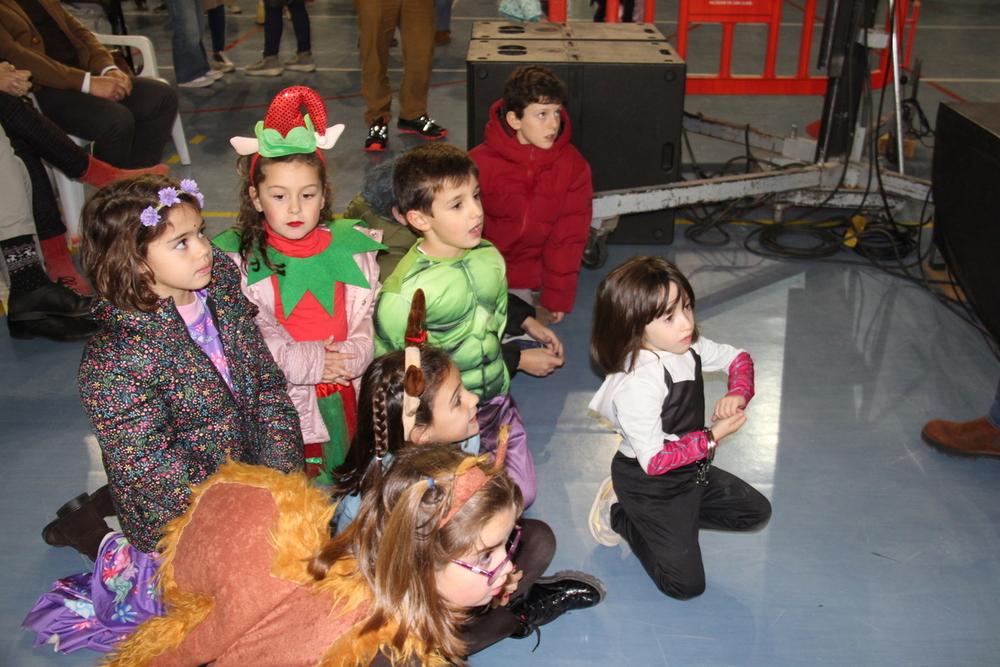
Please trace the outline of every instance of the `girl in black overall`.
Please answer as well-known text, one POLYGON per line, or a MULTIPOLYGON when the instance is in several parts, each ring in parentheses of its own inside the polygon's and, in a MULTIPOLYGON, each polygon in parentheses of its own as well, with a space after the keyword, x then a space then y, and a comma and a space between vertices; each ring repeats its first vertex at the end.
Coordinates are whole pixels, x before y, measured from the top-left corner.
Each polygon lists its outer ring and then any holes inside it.
POLYGON ((602 483, 590 514, 590 530, 598 542, 613 547, 623 536, 661 592, 676 599, 688 599, 704 593, 705 579, 698 537, 699 528, 745 532, 762 527, 772 514, 768 500, 743 480, 710 464, 718 441, 738 430, 746 420, 744 409, 753 395, 753 362, 747 352, 700 338, 693 315, 694 296, 689 283, 675 265, 655 256, 634 257, 608 274, 598 287, 590 352, 608 375, 589 407, 612 423, 623 439, 611 465, 611 475, 602 483), (703 371, 728 370, 728 393, 715 404, 711 427, 706 429, 703 371))

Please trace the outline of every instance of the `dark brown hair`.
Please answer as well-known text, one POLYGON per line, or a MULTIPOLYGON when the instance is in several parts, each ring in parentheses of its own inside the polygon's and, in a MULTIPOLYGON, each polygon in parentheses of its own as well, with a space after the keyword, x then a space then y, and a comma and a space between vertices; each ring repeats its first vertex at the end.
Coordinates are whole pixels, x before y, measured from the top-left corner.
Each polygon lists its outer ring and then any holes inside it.
POLYGON ((268 167, 277 163, 299 163, 316 168, 323 189, 324 205, 320 212, 320 224, 332 218, 331 204, 335 195, 328 181, 326 164, 317 152, 310 152, 271 158, 260 156, 253 162, 254 155, 242 156, 237 160, 237 170, 240 177, 239 192, 240 209, 236 221, 236 227, 240 232, 239 253, 243 261, 244 271, 249 268, 251 262, 255 263, 262 259, 268 268, 282 275, 284 266, 275 264, 268 254, 265 215, 262 211, 257 211, 249 192, 251 186, 259 190, 265 180, 268 167), (251 175, 251 164, 254 171, 251 175))
POLYGON ((505 471, 491 471, 485 457, 470 457, 454 445, 409 446, 398 453, 382 481, 363 497, 357 517, 343 533, 329 541, 316 555, 310 565, 310 571, 317 580, 323 579, 338 560, 352 557, 356 559, 358 572, 372 588, 374 597, 362 634, 379 630, 392 620, 399 624, 391 647, 395 664, 408 664, 401 652, 408 636, 416 637, 429 651, 438 652, 447 660, 461 664, 466 651, 460 638, 460 625, 466 618, 463 610, 443 600, 437 590, 435 573, 449 564, 451 559, 462 557, 475 549, 484 527, 490 520, 508 510, 518 517, 524 507, 521 492, 505 471), (476 465, 489 475, 488 480, 442 527, 442 522, 454 505, 454 484, 456 476, 476 465))
POLYGON ((84 271, 96 290, 115 307, 128 311, 155 312, 159 307, 159 298, 152 288, 155 278, 145 259, 149 245, 164 235, 172 226, 166 221, 170 211, 177 207, 187 205, 200 212, 199 201, 192 195, 181 191, 178 181, 164 176, 147 174, 120 179, 100 190, 93 196, 83 209, 81 228, 81 261, 84 271), (147 207, 159 205, 159 190, 173 187, 182 203, 159 208, 160 222, 153 226, 144 226, 139 217, 147 207))
MULTIPOLYGON (((357 420, 354 434, 344 462, 333 471, 338 480, 333 490, 337 494, 358 493, 364 497, 381 479, 384 469, 382 459, 388 454, 395 455, 409 444, 404 440, 402 419, 403 386, 405 370, 405 351, 399 350, 375 359, 363 374, 358 400, 357 420)), ((448 377, 448 372, 454 365, 446 353, 429 347, 422 347, 420 359, 424 380, 424 385, 415 419, 415 425, 426 426, 432 423, 432 403, 438 389, 448 377)))
POLYGON ((457 187, 463 185, 471 178, 478 179, 479 173, 476 165, 465 151, 453 145, 437 143, 425 143, 417 146, 402 155, 396 164, 393 174, 393 180, 399 212, 404 217, 409 210, 416 210, 431 216, 434 197, 447 187, 457 187))
POLYGON ((505 83, 503 93, 503 109, 504 113, 513 111, 518 119, 522 118, 525 108, 531 103, 544 104, 565 104, 567 93, 566 87, 554 74, 550 69, 539 65, 526 65, 518 68, 509 76, 505 83))
MULTIPOLYGON (((594 320, 590 348, 592 357, 606 373, 628 372, 633 368, 635 354, 641 349, 646 325, 672 311, 679 305, 695 306, 695 296, 688 280, 673 263, 656 256, 635 256, 611 271, 601 282, 597 291, 593 315, 594 320), (678 299, 668 304, 669 286, 672 282, 678 289, 678 299)), ((699 333, 696 326, 692 336, 692 342, 697 341, 699 333)))

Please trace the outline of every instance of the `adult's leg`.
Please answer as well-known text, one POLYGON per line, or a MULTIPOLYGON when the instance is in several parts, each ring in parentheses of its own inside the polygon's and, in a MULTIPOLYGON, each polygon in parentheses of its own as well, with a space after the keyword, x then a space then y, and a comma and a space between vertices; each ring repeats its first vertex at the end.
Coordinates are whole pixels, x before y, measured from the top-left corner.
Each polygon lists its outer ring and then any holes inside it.
MULTIPOLYGON (((391 89, 387 70, 390 44, 396 27, 399 22, 401 0, 353 0, 357 15, 360 34, 361 84, 362 94, 366 102, 365 123, 370 126, 377 120, 384 119, 387 123, 391 116, 391 89)), ((404 60, 406 46, 404 37, 404 60)))
POLYGON ((400 88, 399 98, 400 108, 399 117, 406 120, 412 120, 427 114, 427 99, 431 73, 433 66, 435 10, 433 0, 402 0, 399 22, 403 56, 403 76, 400 88))
POLYGON ((221 53, 225 48, 225 28, 226 26, 225 13, 226 6, 221 4, 205 12, 207 19, 212 46, 212 51, 216 53, 221 53))
POLYGON ((0 129, 0 202, 0 248, 10 281, 11 290, 8 305, 7 326, 13 338, 46 337, 61 341, 80 340, 89 337, 96 329, 96 325, 85 318, 89 310, 91 300, 49 280, 42 265, 33 236, 35 232, 30 203, 31 181, 21 161, 15 155, 6 134, 0 129))
POLYGON ((279 2, 272 2, 265 5, 265 18, 264 31, 265 37, 263 54, 264 58, 277 56, 280 49, 280 43, 283 31, 283 15, 282 17, 283 5, 279 2))
POLYGON ((34 152, 40 157, 72 178, 78 178, 85 173, 89 162, 89 155, 74 142, 54 123, 48 118, 40 113, 28 99, 15 97, 0 92, 0 124, 14 145, 21 141, 30 145, 34 152))
POLYGON ((683 600, 698 596, 705 591, 705 578, 698 537, 700 507, 704 488, 695 484, 696 464, 691 464, 662 475, 647 475, 636 461, 619 453, 613 459, 611 473, 618 501, 611 509, 611 524, 613 529, 624 537, 658 589, 666 595, 683 600))
POLYGON ((311 51, 311 29, 310 22, 306 5, 304 0, 293 1, 289 5, 289 10, 292 24, 296 39, 296 53, 311 51))
POLYGON ((705 529, 742 532, 754 530, 765 526, 771 515, 771 506, 767 498, 745 481, 720 468, 713 467, 709 469, 708 484, 704 488, 700 509, 699 522, 700 528, 705 529))
MULTIPOLYGON (((16 156, 5 132, 0 131, 0 195, 4 201, 0 209, 0 242, 35 234, 29 198, 27 193, 31 191, 31 181, 23 164, 16 156)), ((8 271, 12 268, 8 266, 8 271)))
MULTIPOLYGON (((527 593, 531 587, 550 565, 556 551, 556 539, 550 527, 543 522, 531 519, 521 519, 522 530, 521 541, 514 558, 517 568, 524 572, 515 592, 510 597, 508 605, 527 593)), ((493 609, 485 609, 470 619, 463 628, 463 638, 466 642, 470 655, 478 652, 518 631, 522 625, 522 621, 509 612, 505 606, 499 606, 493 609)))
MULTIPOLYGON (((178 111, 178 100, 176 91, 168 84, 157 79, 138 77, 132 79, 133 87, 132 92, 121 104, 132 114, 134 126, 129 168, 145 168, 160 164, 167 141, 171 139, 172 130, 178 111)), ((95 157, 101 158, 95 146, 95 157)))
POLYGON ((130 168, 135 125, 134 114, 124 105, 82 92, 61 90, 43 87, 35 95, 42 112, 66 133, 94 142, 94 156, 119 168, 130 168))
POLYGON ((435 27, 436 31, 450 30, 450 23, 452 7, 452 0, 435 0, 435 27))
POLYGON ((201 0, 164 0, 170 15, 172 31, 172 52, 175 77, 178 83, 186 83, 207 74, 210 68, 202 40, 206 27, 206 18, 201 0))

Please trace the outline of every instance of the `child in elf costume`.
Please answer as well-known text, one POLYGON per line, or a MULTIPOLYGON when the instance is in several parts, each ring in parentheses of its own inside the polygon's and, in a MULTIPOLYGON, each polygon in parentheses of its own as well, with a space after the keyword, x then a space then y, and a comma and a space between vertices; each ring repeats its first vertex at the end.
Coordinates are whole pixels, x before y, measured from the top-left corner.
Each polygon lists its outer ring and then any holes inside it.
POLYGON ((287 376, 289 394, 299 414, 303 435, 307 473, 326 484, 331 484, 330 470, 342 463, 353 433, 356 413, 356 383, 373 357, 372 310, 380 287, 375 253, 382 248, 380 231, 369 229, 360 221, 343 219, 331 221, 326 165, 320 149, 331 149, 343 130, 343 125, 326 128, 326 112, 320 96, 310 88, 296 85, 279 93, 272 102, 264 120, 255 127, 256 138, 234 137, 231 142, 241 157, 240 211, 236 227, 216 237, 213 241, 241 266, 243 292, 260 309, 256 321, 273 356, 287 376), (315 128, 325 128, 321 135, 315 128))

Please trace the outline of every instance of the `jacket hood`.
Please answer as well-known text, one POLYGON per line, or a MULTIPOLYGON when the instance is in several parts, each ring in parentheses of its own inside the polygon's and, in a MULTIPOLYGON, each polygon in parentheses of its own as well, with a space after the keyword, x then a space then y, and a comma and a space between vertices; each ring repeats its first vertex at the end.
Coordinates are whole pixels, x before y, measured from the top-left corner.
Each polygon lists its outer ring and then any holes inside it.
POLYGON ((508 124, 502 111, 503 99, 496 101, 491 107, 484 135, 484 142, 508 160, 519 163, 532 159, 538 164, 545 164, 555 161, 561 154, 564 147, 570 143, 571 137, 571 125, 569 116, 564 106, 562 108, 562 125, 561 130, 552 147, 546 151, 531 144, 521 144, 516 135, 516 131, 508 124))

